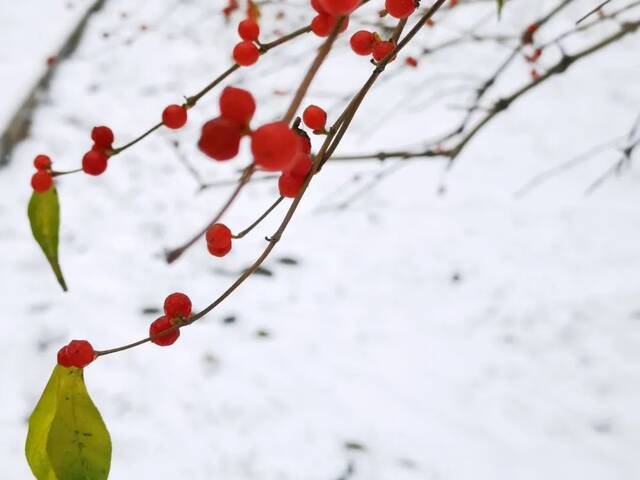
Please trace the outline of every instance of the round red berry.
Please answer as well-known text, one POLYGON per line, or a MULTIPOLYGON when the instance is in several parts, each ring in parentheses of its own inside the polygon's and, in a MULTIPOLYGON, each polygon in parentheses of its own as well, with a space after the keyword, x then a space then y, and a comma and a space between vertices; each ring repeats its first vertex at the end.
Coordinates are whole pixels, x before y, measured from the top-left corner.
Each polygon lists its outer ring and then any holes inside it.
POLYGON ((167 296, 164 302, 164 311, 167 316, 171 318, 178 318, 187 319, 191 315, 192 305, 188 296, 180 292, 176 292, 167 296))
POLYGON ((224 249, 231 246, 232 242, 232 232, 226 225, 219 223, 213 225, 207 230, 206 235, 206 241, 209 247, 217 250, 224 249))
MULTIPOLYGON (((330 35, 334 28, 338 20, 337 18, 331 15, 323 13, 321 13, 312 19, 311 24, 311 28, 314 34, 320 37, 326 37, 330 35)), ((344 31, 348 26, 348 18, 345 18, 339 31, 340 33, 344 31)))
POLYGON ((151 337, 151 341, 157 345, 162 346, 168 346, 174 343, 180 335, 180 330, 177 329, 163 333, 173 327, 171 319, 166 315, 160 317, 151 323, 149 330, 149 337, 151 337))
POLYGON ((92 175, 97 176, 101 174, 106 170, 107 166, 108 157, 101 151, 92 149, 83 156, 82 163, 82 168, 85 173, 92 175))
POLYGON ((243 125, 248 125, 254 115, 256 108, 256 104, 253 96, 249 91, 239 88, 228 86, 222 92, 219 101, 221 116, 228 119, 243 125))
POLYGON ((362 0, 319 0, 319 3, 326 12, 335 16, 348 15, 358 7, 361 1, 362 0))
POLYGON ((51 168, 52 162, 49 156, 45 155, 37 155, 34 160, 34 165, 37 170, 47 170, 51 168))
POLYGON ((203 125, 201 135, 198 146, 203 153, 212 158, 219 161, 228 160, 234 157, 238 154, 240 141, 243 133, 242 126, 238 123, 223 117, 218 117, 209 121, 203 125))
POLYGON ((114 135, 112 131, 109 127, 103 126, 99 126, 92 129, 91 137, 94 142, 96 147, 103 149, 110 148, 114 140, 114 135))
POLYGON ((385 0, 385 8, 390 15, 396 18, 401 19, 407 18, 409 16, 414 12, 416 8, 416 4, 415 0, 385 0))
POLYGON ((208 251, 214 256, 219 257, 223 257, 229 253, 231 251, 232 245, 230 244, 224 247, 218 248, 213 247, 211 244, 207 244, 208 251))
MULTIPOLYGON (((377 61, 381 61, 395 48, 395 44, 390 41, 382 41, 375 44, 372 54, 374 59, 377 61)), ((395 55, 388 61, 392 61, 397 57, 395 55)))
POLYGON ((257 62, 260 55, 259 50, 254 43, 247 41, 242 41, 235 46, 233 50, 233 58, 235 62, 239 65, 244 66, 248 66, 252 65, 257 62))
POLYGON ((64 366, 70 366, 80 368, 84 368, 95 359, 95 352, 91 344, 85 340, 72 340, 64 349, 64 353, 58 353, 58 358, 62 357, 62 361, 67 364, 60 363, 64 366))
POLYGON ((280 195, 284 197, 290 198, 294 198, 297 196, 305 181, 305 177, 294 175, 290 173, 283 173, 279 178, 278 184, 280 195))
POLYGON ((239 35, 243 40, 248 41, 255 41, 259 38, 260 30, 258 23, 252 19, 247 19, 240 22, 238 26, 238 31, 239 35))
POLYGON ((31 185, 34 191, 38 193, 44 193, 50 189, 53 184, 53 179, 50 173, 44 170, 40 170, 33 175, 31 179, 31 185))
POLYGON ((265 170, 271 171, 284 170, 288 168, 295 159, 295 155, 300 151, 300 144, 297 134, 290 129, 286 123, 280 121, 261 126, 251 134, 251 150, 255 160, 256 164, 265 170))
POLYGON ((359 55, 369 55, 372 53, 374 46, 376 42, 376 38, 374 34, 368 31, 364 30, 360 30, 352 35, 350 42, 351 47, 354 52, 359 55))
POLYGON ((310 105, 303 111, 303 120, 306 126, 315 131, 320 129, 320 131, 324 130, 326 124, 327 116, 326 112, 321 108, 315 105, 310 105))
POLYGON ((186 124, 187 120, 187 109, 180 105, 175 104, 167 106, 163 111, 162 116, 162 121, 167 127, 172 129, 176 129, 180 128, 186 124))

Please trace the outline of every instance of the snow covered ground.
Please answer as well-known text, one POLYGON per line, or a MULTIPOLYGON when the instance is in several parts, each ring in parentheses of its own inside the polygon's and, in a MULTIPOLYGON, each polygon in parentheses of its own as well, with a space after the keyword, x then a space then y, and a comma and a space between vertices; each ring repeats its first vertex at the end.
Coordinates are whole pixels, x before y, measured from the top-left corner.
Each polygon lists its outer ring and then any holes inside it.
MULTIPOLYGON (((257 275, 201 322, 186 329, 171 349, 150 345, 101 359, 85 371, 89 388, 111 432, 114 447, 111 478, 283 480, 337 480, 351 462, 354 480, 543 479, 633 480, 640 478, 640 323, 639 174, 636 166, 586 197, 583 190, 618 158, 607 151, 517 200, 513 194, 532 177, 596 145, 627 132, 640 110, 640 36, 620 42, 529 94, 482 132, 448 172, 440 162, 418 160, 408 163, 343 209, 336 208, 369 178, 394 164, 367 162, 328 165, 314 181, 300 209, 265 268, 271 275, 257 275)), ((191 112, 188 126, 177 132, 161 131, 114 160, 103 177, 68 176, 58 182, 62 207, 61 262, 71 291, 63 295, 30 234, 26 214, 33 155, 47 151, 58 168, 77 168, 93 125, 110 124, 122 144, 156 122, 163 106, 197 90, 229 64, 228 55, 237 38, 218 13, 222 4, 203 0, 111 0, 93 19, 76 53, 62 64, 35 118, 31 137, 16 149, 12 163, 0 170, 0 294, 5 330, 0 340, 0 463, 6 480, 31 478, 23 452, 27 419, 48 378, 58 347, 72 338, 87 338, 101 350, 143 337, 167 293, 185 290, 199 309, 207 305, 254 259, 285 210, 281 208, 223 259, 211 258, 201 242, 171 267, 160 258, 164 248, 178 245, 204 225, 229 194, 226 187, 195 194, 197 186, 184 161, 208 180, 230 179, 249 160, 246 144, 241 158, 224 165, 211 163, 195 147, 200 124, 217 114, 218 88, 191 112)), ((450 126, 464 97, 445 98, 424 109, 438 75, 446 71, 487 75, 506 51, 487 45, 438 54, 411 70, 397 61, 366 100, 338 154, 410 147, 450 126), (398 112, 396 103, 409 97, 412 107, 398 112)), ((18 92, 40 75, 41 62, 89 2, 73 2, 73 12, 35 9, 35 1, 0 7, 0 19, 11 40, 0 45, 2 91, 18 92)), ((229 83, 246 86, 259 98, 255 126, 282 115, 292 91, 320 40, 309 37, 267 54, 255 67, 241 70, 229 83)), ((368 61, 349 54, 346 35, 314 84, 308 101, 337 109, 339 97, 355 90, 371 71, 368 61)), ((235 231, 245 227, 276 197, 276 185, 266 182, 250 185, 225 220, 235 231)), ((501 29, 516 32, 555 1, 514 0, 506 10, 501 29)), ((273 19, 278 8, 266 9, 263 23, 287 31, 311 18, 309 8, 293 5, 280 24, 273 19)), ((409 53, 471 20, 464 13, 427 32, 409 53)), ((595 2, 583 0, 563 13, 547 34, 564 30, 595 2)), ((511 86, 528 80, 525 63, 508 77, 511 86)), ((11 100, 0 107, 0 120, 8 117, 15 105, 11 100)))

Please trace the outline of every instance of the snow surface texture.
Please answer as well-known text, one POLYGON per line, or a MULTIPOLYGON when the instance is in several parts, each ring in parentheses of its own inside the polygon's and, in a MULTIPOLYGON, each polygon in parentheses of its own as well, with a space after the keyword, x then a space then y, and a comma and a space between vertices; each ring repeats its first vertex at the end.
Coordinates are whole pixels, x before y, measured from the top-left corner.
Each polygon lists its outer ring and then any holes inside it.
MULTIPOLYGON (((355 479, 380 480, 429 479, 547 479, 632 480, 640 478, 640 337, 638 172, 633 168, 587 197, 583 190, 618 157, 608 151, 516 200, 513 193, 534 176, 597 144, 627 132, 640 108, 640 37, 623 40, 530 93, 489 126, 469 146, 450 172, 439 162, 420 160, 408 163, 344 209, 334 208, 376 174, 394 163, 360 162, 327 166, 315 180, 288 230, 265 267, 272 275, 256 275, 203 321, 186 329, 173 348, 146 346, 99 360, 85 372, 89 388, 110 429, 114 447, 111 478, 184 479, 336 480, 352 461, 355 479)), ((74 175, 58 180, 62 208, 61 261, 71 291, 63 295, 30 233, 25 214, 34 154, 49 152, 58 168, 76 168, 89 143, 90 127, 107 123, 121 145, 158 120, 162 107, 198 90, 226 67, 237 34, 218 15, 223 4, 207 1, 111 0, 91 21, 77 52, 61 66, 34 120, 32 136, 15 150, 12 163, 0 171, 0 293, 5 329, 0 339, 0 459, 3 480, 31 478, 23 453, 26 421, 49 376, 58 347, 72 338, 87 338, 101 350, 143 337, 166 294, 178 290, 188 292, 198 310, 208 304, 253 260, 285 211, 283 207, 223 259, 212 258, 200 242, 172 267, 162 262, 162 248, 178 245, 203 226, 228 195, 228 187, 198 193, 185 161, 208 180, 230 179, 249 161, 245 144, 241 158, 223 165, 209 161, 195 147, 201 123, 217 114, 218 87, 191 112, 188 126, 177 132, 161 131, 114 160, 101 178, 74 175)), ((428 103, 439 74, 457 72, 486 76, 506 50, 485 44, 442 52, 410 70, 398 59, 366 100, 337 154, 412 147, 452 125, 467 94, 428 103)), ((8 20, 1 6, 2 27, 12 40, 0 45, 2 92, 17 92, 39 76, 44 58, 89 2, 72 2, 70 13, 42 8, 47 2, 13 2, 16 21, 8 20)), ((255 126, 281 115, 319 40, 310 36, 273 52, 229 81, 250 88, 259 100, 255 126)), ((338 108, 340 98, 354 91, 372 70, 368 60, 349 54, 346 34, 312 86, 308 102, 338 108)), ((250 185, 225 220, 235 231, 245 227, 276 197, 275 181, 250 185)), ((412 54, 490 10, 483 1, 429 30, 406 52, 412 54)), ((555 2, 514 0, 505 10, 500 29, 515 33, 555 2)), ((311 18, 310 8, 299 4, 279 23, 273 20, 278 8, 265 9, 263 23, 287 31, 311 18)), ((539 35, 560 33, 595 3, 579 1, 539 35)), ((524 61, 509 74, 507 88, 529 79, 524 61)), ((15 105, 3 102, 0 113, 6 119, 15 105)), ((371 16, 379 2, 365 8, 371 16)))

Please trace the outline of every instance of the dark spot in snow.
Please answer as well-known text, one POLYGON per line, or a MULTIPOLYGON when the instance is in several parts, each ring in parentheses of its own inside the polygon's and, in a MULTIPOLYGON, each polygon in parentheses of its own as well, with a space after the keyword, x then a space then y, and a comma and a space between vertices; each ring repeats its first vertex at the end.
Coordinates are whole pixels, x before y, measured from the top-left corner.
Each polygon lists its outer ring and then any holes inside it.
POLYGON ((265 329, 260 329, 256 331, 256 336, 259 338, 266 338, 270 336, 271 335, 270 332, 265 329))
POLYGON ((161 310, 159 308, 155 307, 144 307, 142 310, 142 314, 145 315, 153 315, 160 314, 161 312, 161 310))
POLYGON ((270 270, 264 267, 258 267, 254 273, 256 275, 261 275, 270 277, 273 276, 273 272, 270 270))
POLYGON ((596 433, 604 434, 611 433, 612 429, 612 424, 610 420, 608 419, 603 419, 592 423, 592 427, 596 433))
POLYGON ((414 460, 407 458, 399 458, 398 460, 398 464, 402 467, 406 469, 415 470, 418 468, 417 464, 414 460))
POLYGON ((362 443, 355 441, 346 441, 344 444, 344 448, 348 450, 366 451, 366 447, 362 443))
POLYGON ((222 321, 225 324, 231 324, 236 322, 237 318, 237 317, 233 315, 230 315, 223 318, 222 321))
POLYGON ((460 283, 462 279, 462 276, 460 272, 453 272, 450 278, 451 282, 455 284, 458 283, 460 283))
POLYGON ((280 257, 277 261, 282 264, 287 265, 296 265, 299 263, 296 259, 289 257, 280 257))

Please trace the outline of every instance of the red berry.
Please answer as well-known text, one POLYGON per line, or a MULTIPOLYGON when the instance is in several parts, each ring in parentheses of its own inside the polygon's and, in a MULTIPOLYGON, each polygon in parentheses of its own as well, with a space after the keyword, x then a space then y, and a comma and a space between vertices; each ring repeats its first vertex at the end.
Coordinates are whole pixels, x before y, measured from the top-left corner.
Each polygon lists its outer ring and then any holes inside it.
POLYGON ((296 159, 292 166, 287 172, 293 175, 305 178, 310 171, 312 167, 312 163, 311 159, 309 155, 301 152, 296 157, 296 159))
POLYGON ((278 183, 279 191, 281 196, 289 198, 294 198, 297 196, 305 181, 305 177, 294 175, 290 173, 283 173, 280 177, 278 183))
POLYGON ((44 193, 50 189, 53 184, 53 179, 50 173, 44 170, 40 170, 33 175, 31 179, 31 185, 34 191, 38 193, 44 193))
POLYGON ((310 105, 304 110, 303 115, 303 120, 306 126, 310 128, 315 131, 320 129, 320 131, 324 130, 326 124, 327 116, 326 112, 321 108, 315 105, 310 105))
MULTIPOLYGON (((374 59, 378 62, 382 60, 395 48, 395 44, 390 41, 382 41, 377 43, 374 47, 372 54, 374 59)), ((388 61, 392 61, 397 57, 395 55, 388 61)))
POLYGON ((103 149, 110 148, 114 140, 114 135, 112 131, 109 127, 103 126, 99 126, 92 129, 91 137, 97 147, 103 149))
POLYGON ((230 244, 224 247, 218 248, 214 248, 211 244, 207 244, 208 251, 213 255, 217 257, 223 257, 226 255, 231 251, 232 245, 230 244))
POLYGON ((171 319, 167 316, 162 316, 151 323, 149 330, 149 336, 151 337, 151 341, 157 345, 162 346, 168 346, 174 343, 180 335, 180 330, 176 329, 170 332, 162 333, 172 328, 173 326, 171 319))
POLYGON ((34 165, 37 170, 46 170, 51 168, 51 164, 52 164, 50 157, 46 155, 37 155, 34 160, 34 165))
POLYGON ((91 344, 85 340, 72 340, 65 348, 65 352, 62 356, 62 360, 67 362, 71 366, 79 368, 84 368, 95 359, 95 352, 91 344))
POLYGON ((346 15, 350 14, 353 11, 359 6, 361 0, 319 0, 319 3, 326 12, 335 16, 346 15))
POLYGON ((200 139, 198 145, 201 151, 213 159, 221 161, 230 159, 234 157, 238 154, 240 141, 243 133, 242 126, 238 123, 223 117, 217 117, 207 122, 203 125, 200 139))
POLYGON ((256 104, 252 95, 249 91, 239 88, 228 86, 222 92, 219 101, 221 116, 245 126, 249 124, 256 110, 256 104))
POLYGON ((167 316, 171 318, 179 318, 186 319, 191 315, 192 309, 192 305, 188 296, 180 292, 176 292, 167 296, 164 302, 164 311, 167 316))
POLYGON ((415 11, 416 7, 415 0, 385 0, 385 8, 390 15, 396 18, 401 19, 407 18, 409 16, 415 11))
POLYGON ((418 63, 416 59, 413 57, 410 56, 405 59, 405 63, 409 66, 413 67, 417 67, 418 63))
POLYGON ((311 142, 309 137, 306 132, 305 132, 301 130, 296 130, 296 134, 297 134, 299 138, 298 139, 301 151, 306 154, 310 154, 311 150, 311 142))
POLYGON ((254 41, 258 39, 260 33, 260 29, 258 24, 255 20, 247 19, 240 22, 238 26, 238 31, 239 35, 243 40, 248 41, 254 41))
POLYGON ((106 170, 108 157, 103 153, 101 151, 92 149, 83 156, 82 163, 82 168, 85 173, 92 175, 97 176, 101 174, 106 170))
POLYGON ((232 232, 226 225, 219 223, 213 225, 207 230, 206 235, 206 239, 208 246, 212 248, 217 250, 224 249, 231 246, 232 242, 232 232))
POLYGON ((249 66, 257 62, 260 55, 259 49, 252 42, 246 41, 242 41, 235 46, 233 50, 233 58, 236 63, 242 66, 249 66))
POLYGON ((354 52, 359 55, 369 55, 372 53, 376 40, 375 35, 368 31, 364 30, 360 30, 352 35, 350 42, 351 47, 354 52))
MULTIPOLYGON (((311 26, 313 33, 320 37, 326 37, 330 35, 336 24, 338 20, 337 18, 328 14, 321 13, 312 19, 311 26)), ((348 26, 348 18, 345 18, 340 29, 340 33, 344 31, 348 26)))
POLYGON ((310 2, 311 6, 316 12, 320 14, 321 13, 326 14, 328 13, 325 9, 320 3, 320 0, 311 0, 310 2))
POLYGON ((271 171, 284 170, 288 168, 295 159, 295 155, 300 151, 300 145, 297 134, 290 129, 286 123, 280 121, 261 126, 251 134, 251 148, 256 164, 266 170, 271 171))
POLYGON ((57 355, 57 363, 62 366, 68 368, 72 366, 70 362, 67 347, 65 344, 58 352, 57 355))
POLYGON ((187 110, 181 105, 174 104, 166 107, 162 114, 162 121, 167 127, 172 129, 176 129, 180 128, 186 124, 187 120, 187 110))

